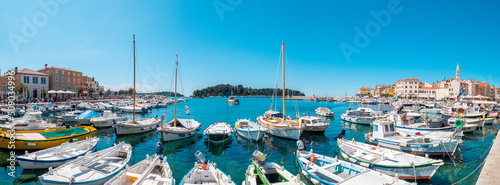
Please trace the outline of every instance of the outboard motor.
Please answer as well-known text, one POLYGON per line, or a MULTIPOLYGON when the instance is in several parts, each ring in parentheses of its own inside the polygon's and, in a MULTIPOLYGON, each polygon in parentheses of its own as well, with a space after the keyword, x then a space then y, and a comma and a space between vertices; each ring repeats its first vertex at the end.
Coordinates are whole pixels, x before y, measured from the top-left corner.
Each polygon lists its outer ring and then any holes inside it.
POLYGON ((304 143, 300 140, 299 140, 295 143, 297 143, 297 146, 298 150, 303 150, 304 148, 304 143))
POLYGON ((163 146, 162 142, 158 141, 157 140, 156 147, 156 153, 158 156, 162 155, 163 151, 163 146))
POLYGON ((257 150, 255 150, 252 155, 255 161, 260 163, 263 164, 265 163, 266 157, 268 155, 265 155, 259 151, 257 150))
POLYGON ((341 139, 345 136, 346 132, 345 128, 344 130, 343 128, 339 133, 339 134, 336 138, 335 136, 335 140, 340 139, 341 139))
POLYGON ((204 152, 197 151, 195 154, 196 159, 202 164, 205 164, 206 162, 206 156, 202 153, 204 152))

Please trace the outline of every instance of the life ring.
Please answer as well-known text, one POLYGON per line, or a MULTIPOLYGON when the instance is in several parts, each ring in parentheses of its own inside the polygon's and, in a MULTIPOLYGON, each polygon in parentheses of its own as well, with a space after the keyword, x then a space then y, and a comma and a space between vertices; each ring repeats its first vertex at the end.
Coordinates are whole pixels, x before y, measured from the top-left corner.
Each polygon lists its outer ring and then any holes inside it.
POLYGON ((373 150, 376 150, 376 147, 372 147, 369 149, 373 150))
POLYGON ((311 162, 313 163, 317 162, 315 161, 317 160, 315 155, 312 155, 310 159, 311 162))
POLYGON ((460 128, 464 125, 463 124, 462 120, 457 119, 455 122, 455 126, 456 128, 460 128))

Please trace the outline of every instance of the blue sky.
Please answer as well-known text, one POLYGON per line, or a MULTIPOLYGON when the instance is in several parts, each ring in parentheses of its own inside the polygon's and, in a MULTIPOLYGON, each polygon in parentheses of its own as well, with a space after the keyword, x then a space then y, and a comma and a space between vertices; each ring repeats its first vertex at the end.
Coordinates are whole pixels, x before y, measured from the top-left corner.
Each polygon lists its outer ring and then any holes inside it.
POLYGON ((183 87, 180 93, 191 94, 194 90, 222 83, 241 84, 255 88, 273 87, 280 53, 281 41, 285 40, 287 63, 286 76, 287 87, 299 90, 309 95, 316 94, 333 96, 354 95, 361 86, 373 87, 378 84, 393 84, 399 79, 416 77, 426 82, 434 82, 445 77, 454 77, 456 64, 460 63, 462 80, 472 78, 500 86, 498 70, 500 66, 500 14, 497 10, 500 1, 419 1, 415 0, 387 1, 250 1, 246 0, 174 1, 64 1, 40 0, 27 2, 13 1, 0 1, 0 69, 4 72, 17 66, 21 68, 40 69, 45 64, 75 69, 95 78, 107 88, 116 89, 131 87, 132 79, 132 34, 136 35, 139 91, 162 90, 171 90, 171 82, 176 53, 178 53, 183 87), (342 52, 346 45, 352 46, 356 52, 349 55, 342 52), (390 15, 390 19, 386 16, 379 16, 382 22, 372 15, 372 11, 379 15, 390 15), (354 41, 363 34, 370 40, 354 41), (355 32, 357 26, 362 34, 355 32))

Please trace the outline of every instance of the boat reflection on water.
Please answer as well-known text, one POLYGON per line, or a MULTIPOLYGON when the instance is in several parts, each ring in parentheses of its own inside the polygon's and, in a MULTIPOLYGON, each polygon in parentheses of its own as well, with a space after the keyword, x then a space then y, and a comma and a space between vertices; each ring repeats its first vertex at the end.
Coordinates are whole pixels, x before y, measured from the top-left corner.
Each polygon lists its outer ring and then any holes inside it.
POLYGON ((195 149, 196 143, 204 136, 201 134, 197 134, 185 139, 177 140, 166 142, 163 143, 163 154, 164 156, 168 156, 176 154, 181 150, 187 150, 189 154, 190 153, 194 154, 196 151, 196 147, 195 149))
POLYGON ((205 139, 204 143, 207 147, 207 150, 212 154, 215 159, 217 156, 224 155, 226 150, 229 148, 233 140, 233 138, 231 137, 229 138, 224 140, 217 143, 215 143, 211 142, 206 139, 205 139))
POLYGON ((248 154, 250 154, 254 152, 256 150, 262 151, 265 149, 265 145, 264 142, 260 141, 261 142, 255 142, 243 137, 238 134, 233 135, 235 136, 236 142, 240 144, 244 147, 247 148, 248 154))
POLYGON ((301 137, 302 142, 307 145, 319 146, 320 145, 327 144, 329 140, 323 133, 305 132, 304 132, 301 137))
POLYGON ((345 130, 350 129, 351 132, 366 134, 367 133, 370 131, 371 127, 370 125, 363 125, 352 123, 345 121, 341 121, 341 124, 342 128, 347 129, 345 130))
MULTIPOLYGON (((28 182, 37 182, 38 180, 38 176, 39 176, 47 172, 47 169, 39 169, 37 170, 23 170, 19 176, 19 177, 14 180, 13 183, 14 184, 20 184, 28 182)), ((16 168, 16 170, 22 170, 22 168, 16 168)))
MULTIPOLYGON (((157 134, 155 130, 154 130, 147 132, 138 134, 126 135, 118 137, 115 139, 115 143, 118 143, 124 141, 124 142, 129 144, 133 147, 135 148, 140 144, 148 143, 152 140, 157 140, 157 134)), ((156 142, 151 142, 154 143, 156 142)))

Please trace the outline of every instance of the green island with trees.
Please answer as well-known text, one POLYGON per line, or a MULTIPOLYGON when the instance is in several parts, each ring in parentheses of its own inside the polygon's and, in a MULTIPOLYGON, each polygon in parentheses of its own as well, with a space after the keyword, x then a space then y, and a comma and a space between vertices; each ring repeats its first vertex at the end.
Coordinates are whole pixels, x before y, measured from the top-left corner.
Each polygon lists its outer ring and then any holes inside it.
MULTIPOLYGON (((250 87, 244 87, 242 84, 238 85, 222 84, 218 85, 204 88, 204 89, 194 91, 192 97, 197 98, 211 97, 216 96, 220 97, 233 95, 236 96, 274 96, 272 95, 282 96, 282 89, 277 89, 277 93, 275 88, 268 88, 254 89, 250 87)), ((302 92, 295 90, 286 89, 286 96, 306 96, 302 92)))

